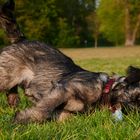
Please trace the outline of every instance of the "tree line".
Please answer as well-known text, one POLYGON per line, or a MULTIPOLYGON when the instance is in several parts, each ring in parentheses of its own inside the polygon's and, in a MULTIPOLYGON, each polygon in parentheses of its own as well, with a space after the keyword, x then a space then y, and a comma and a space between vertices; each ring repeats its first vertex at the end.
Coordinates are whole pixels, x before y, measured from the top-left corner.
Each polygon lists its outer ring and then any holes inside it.
MULTIPOLYGON (((16 5, 16 9, 15 14, 20 27, 27 37, 32 40, 39 40, 51 45, 58 47, 82 47, 95 46, 93 47, 102 46, 113 46, 117 45, 134 46, 135 44, 139 44, 140 40, 140 33, 139 35, 140 27, 140 1, 138 0, 77 0, 19 0, 15 0, 16 5)), ((8 43, 8 40, 2 29, 0 29, 0 46, 4 45, 8 43)), ((1 4, 6 0, 0 0, 1 4)))

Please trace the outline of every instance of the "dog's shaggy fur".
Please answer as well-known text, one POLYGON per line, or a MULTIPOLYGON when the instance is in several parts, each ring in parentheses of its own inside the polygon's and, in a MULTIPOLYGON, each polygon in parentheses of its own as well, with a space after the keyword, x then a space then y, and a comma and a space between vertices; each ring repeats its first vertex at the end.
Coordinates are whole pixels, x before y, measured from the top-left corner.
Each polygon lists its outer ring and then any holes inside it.
POLYGON ((7 33, 13 44, 2 49, 0 55, 0 91, 9 90, 13 88, 18 85, 22 85, 25 90, 25 94, 35 105, 32 107, 16 113, 15 122, 23 122, 36 121, 41 122, 52 117, 52 114, 58 113, 57 119, 61 120, 69 115, 70 113, 81 112, 85 111, 87 107, 93 104, 101 99, 102 90, 105 82, 108 80, 108 75, 104 73, 96 73, 87 71, 76 65, 70 58, 66 56, 58 50, 43 43, 36 41, 28 41, 20 31, 15 19, 13 15, 14 5, 13 0, 11 0, 1 6, 0 13, 0 20, 4 29, 7 33))

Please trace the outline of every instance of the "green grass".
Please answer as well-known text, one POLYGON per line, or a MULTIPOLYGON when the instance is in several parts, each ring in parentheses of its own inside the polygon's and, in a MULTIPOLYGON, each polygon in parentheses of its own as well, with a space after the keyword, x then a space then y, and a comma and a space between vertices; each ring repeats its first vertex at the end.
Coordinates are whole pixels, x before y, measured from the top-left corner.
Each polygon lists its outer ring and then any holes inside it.
MULTIPOLYGON (((25 125, 17 125, 12 123, 13 118, 16 110, 26 108, 29 104, 29 103, 20 90, 21 102, 18 108, 14 109, 10 108, 7 104, 5 95, 3 94, 0 95, 0 140, 58 140, 140 140, 140 115, 136 112, 132 112, 126 116, 123 116, 123 121, 119 122, 115 122, 111 116, 110 112, 106 109, 99 111, 98 108, 95 111, 95 112, 88 115, 82 115, 78 114, 72 117, 68 120, 63 122, 47 122, 43 124, 36 124, 36 123, 25 125)), ((116 54, 119 50, 120 52, 124 51, 124 48, 98 49, 86 49, 70 50, 72 49, 67 50, 63 50, 66 54, 72 57, 75 61, 78 64, 86 69, 93 71, 102 71, 110 73, 115 72, 119 74, 124 75, 125 73, 125 69, 130 65, 135 65, 140 66, 140 48, 137 47, 132 49, 126 49, 126 53, 122 53, 121 56, 116 54), (86 53, 84 57, 77 56, 77 54, 73 55, 76 52, 74 51, 86 53), (92 50, 93 52, 93 56, 91 53, 92 50), (110 53, 110 55, 106 55, 110 53)))

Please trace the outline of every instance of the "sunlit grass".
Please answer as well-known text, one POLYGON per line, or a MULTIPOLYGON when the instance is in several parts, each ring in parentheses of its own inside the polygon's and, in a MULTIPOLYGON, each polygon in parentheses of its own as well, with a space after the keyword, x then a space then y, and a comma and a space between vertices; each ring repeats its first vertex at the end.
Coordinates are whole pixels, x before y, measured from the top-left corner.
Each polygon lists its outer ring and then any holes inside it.
MULTIPOLYGON (((95 111, 95 112, 88 115, 84 114, 78 114, 72 117, 68 120, 63 122, 47 122, 43 124, 36 124, 36 123, 25 125, 21 125, 13 124, 12 121, 16 110, 25 108, 30 105, 19 88, 21 98, 21 102, 18 108, 14 109, 10 108, 7 104, 5 95, 3 94, 0 95, 0 140, 40 140, 140 140, 140 116, 138 112, 132 112, 129 114, 123 116, 123 121, 119 122, 115 122, 111 116, 110 112, 106 109, 99 111, 98 108, 95 111)), ((140 66, 140 48, 136 47, 136 48, 127 49, 124 51, 124 48, 114 48, 108 49, 110 48, 102 49, 86 49, 86 52, 83 48, 78 50, 83 53, 87 53, 85 58, 72 54, 76 53, 73 51, 78 51, 77 49, 75 50, 71 49, 65 50, 63 51, 70 56, 73 55, 72 58, 76 61, 75 62, 86 69, 93 71, 102 71, 110 73, 115 72, 124 75, 125 73, 125 69, 130 65, 135 65, 140 66), (121 52, 122 50, 126 53, 122 53, 121 56, 116 57, 117 55, 115 57, 116 50, 121 52), (105 55, 109 52, 113 52, 108 56, 110 57, 105 57, 101 51, 104 51, 105 55), (96 57, 94 57, 90 54, 96 50, 96 57)))

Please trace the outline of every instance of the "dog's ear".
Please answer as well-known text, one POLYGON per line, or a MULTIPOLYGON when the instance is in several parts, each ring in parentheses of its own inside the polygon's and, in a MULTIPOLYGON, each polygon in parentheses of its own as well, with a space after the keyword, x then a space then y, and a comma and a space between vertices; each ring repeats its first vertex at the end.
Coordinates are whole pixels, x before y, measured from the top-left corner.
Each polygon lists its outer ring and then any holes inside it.
POLYGON ((128 74, 133 74, 140 73, 140 68, 135 67, 131 66, 130 65, 127 69, 127 74, 130 75, 128 74))
POLYGON ((140 69, 132 66, 129 66, 127 70, 127 76, 125 81, 129 84, 135 83, 140 81, 140 69))

